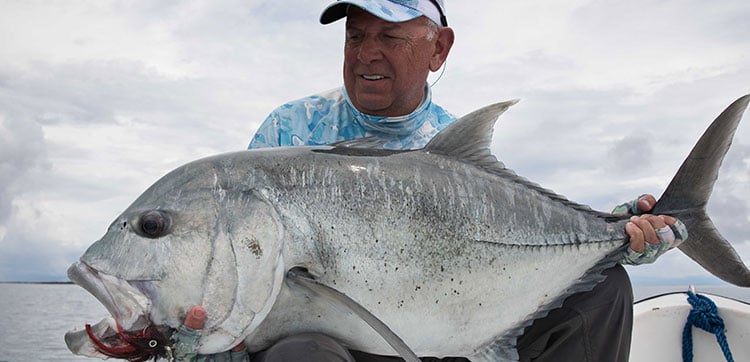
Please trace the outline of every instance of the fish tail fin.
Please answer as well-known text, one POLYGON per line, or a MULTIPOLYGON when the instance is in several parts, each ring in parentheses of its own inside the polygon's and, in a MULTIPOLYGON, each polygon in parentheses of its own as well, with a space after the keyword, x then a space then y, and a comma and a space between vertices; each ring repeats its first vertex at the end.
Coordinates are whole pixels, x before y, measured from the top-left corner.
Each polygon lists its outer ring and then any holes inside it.
POLYGON ((724 157, 730 146, 735 132, 745 110, 750 102, 750 93, 735 101, 721 113, 703 134, 653 209, 653 214, 667 214, 678 218, 687 226, 689 238, 683 243, 678 248, 712 274, 729 283, 744 287, 750 287, 750 271, 732 246, 718 231, 706 212, 706 207, 724 157))

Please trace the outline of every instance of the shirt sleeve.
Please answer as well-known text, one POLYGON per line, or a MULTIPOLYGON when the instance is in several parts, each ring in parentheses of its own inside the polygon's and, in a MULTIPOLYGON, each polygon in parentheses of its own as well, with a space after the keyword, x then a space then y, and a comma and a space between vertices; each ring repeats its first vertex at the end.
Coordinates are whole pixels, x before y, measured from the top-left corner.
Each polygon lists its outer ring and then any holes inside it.
POLYGON ((278 110, 274 110, 263 122, 255 134, 247 148, 249 149, 253 149, 273 147, 280 147, 279 136, 279 117, 278 110))
MULTIPOLYGON (((339 91, 334 90, 325 93, 304 98, 284 104, 273 110, 260 126, 250 142, 247 149, 287 146, 300 146, 310 144, 313 131, 332 111, 342 98, 339 91)), ((335 126, 339 125, 340 118, 336 118, 335 126)), ((336 112, 337 117, 342 116, 336 112)))
POLYGON ((297 146, 304 145, 306 140, 309 136, 309 129, 311 120, 306 111, 306 103, 298 101, 285 104, 277 108, 271 112, 261 125, 250 143, 247 149, 287 146, 297 146))

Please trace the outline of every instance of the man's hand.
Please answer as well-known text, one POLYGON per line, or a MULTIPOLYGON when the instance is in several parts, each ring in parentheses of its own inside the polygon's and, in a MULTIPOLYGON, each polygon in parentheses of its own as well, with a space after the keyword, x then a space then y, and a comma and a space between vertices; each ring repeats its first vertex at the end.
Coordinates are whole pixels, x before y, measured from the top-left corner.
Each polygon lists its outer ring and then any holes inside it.
POLYGON ((174 361, 186 362, 189 361, 193 362, 214 361, 239 362, 249 362, 249 355, 246 350, 244 343, 240 343, 229 351, 212 355, 198 355, 196 343, 200 336, 200 331, 204 326, 206 318, 206 310, 200 306, 193 306, 186 316, 183 325, 179 328, 175 338, 174 351, 174 361))
POLYGON ((656 205, 656 200, 653 195, 644 195, 635 200, 619 206, 615 209, 614 213, 623 214, 623 209, 627 208, 627 213, 635 214, 625 226, 625 230, 630 239, 630 246, 624 256, 623 263, 635 265, 653 263, 657 258, 670 249, 677 246, 687 239, 688 234, 684 224, 674 217, 663 215, 641 214, 651 210, 656 205))
MULTIPOLYGON (((630 248, 634 251, 642 253, 646 248, 647 244, 656 245, 660 243, 660 238, 658 233, 662 233, 671 232, 670 226, 675 224, 677 220, 673 217, 664 215, 659 215, 645 214, 638 216, 632 216, 629 222, 625 225, 626 232, 630 237, 630 248)), ((674 239, 674 234, 671 238, 674 239)))
POLYGON ((640 215, 644 213, 649 212, 656 205, 656 200, 654 196, 649 194, 645 194, 640 196, 636 199, 626 203, 617 206, 612 210, 612 214, 621 216, 626 215, 640 215))

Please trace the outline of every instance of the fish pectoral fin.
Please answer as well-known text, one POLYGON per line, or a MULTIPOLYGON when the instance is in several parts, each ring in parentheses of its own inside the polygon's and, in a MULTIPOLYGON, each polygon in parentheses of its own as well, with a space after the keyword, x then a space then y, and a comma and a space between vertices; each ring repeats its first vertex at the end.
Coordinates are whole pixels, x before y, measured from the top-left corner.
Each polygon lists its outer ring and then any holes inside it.
POLYGON ((352 148, 378 149, 383 149, 386 142, 379 138, 375 136, 370 136, 348 140, 340 141, 330 144, 331 147, 352 148))
POLYGON ((420 360, 404 341, 379 319, 365 308, 349 297, 335 289, 320 282, 303 267, 293 267, 287 273, 287 279, 292 282, 307 289, 333 303, 338 306, 344 306, 358 316, 369 325, 407 362, 419 362, 420 360))

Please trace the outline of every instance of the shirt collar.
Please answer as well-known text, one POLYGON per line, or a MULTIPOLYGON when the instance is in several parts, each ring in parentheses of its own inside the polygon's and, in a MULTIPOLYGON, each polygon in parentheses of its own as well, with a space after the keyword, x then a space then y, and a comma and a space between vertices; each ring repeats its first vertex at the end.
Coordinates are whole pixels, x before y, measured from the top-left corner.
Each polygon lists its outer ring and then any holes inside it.
POLYGON ((411 113, 407 115, 394 117, 378 116, 369 115, 359 111, 352 103, 345 88, 342 87, 344 97, 352 112, 356 121, 360 123, 368 132, 401 136, 411 134, 422 126, 427 118, 428 113, 427 111, 431 103, 431 91, 429 86, 425 85, 424 97, 420 105, 411 113))

